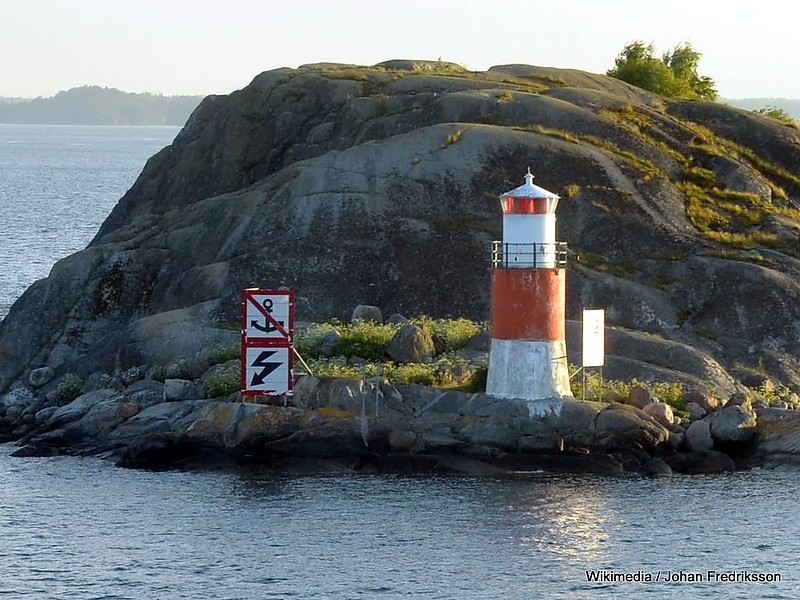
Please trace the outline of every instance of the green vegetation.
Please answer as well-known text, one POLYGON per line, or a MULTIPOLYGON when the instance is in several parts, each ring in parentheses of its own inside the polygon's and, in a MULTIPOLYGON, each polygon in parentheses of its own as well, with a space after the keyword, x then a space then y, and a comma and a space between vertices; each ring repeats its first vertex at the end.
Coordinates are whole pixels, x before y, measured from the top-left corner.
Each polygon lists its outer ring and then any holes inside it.
MULTIPOLYGON (((686 199, 686 213, 691 222, 703 236, 710 240, 736 248, 750 250, 759 247, 768 247, 792 254, 798 254, 798 249, 787 247, 785 241, 776 234, 764 231, 762 226, 769 214, 781 215, 800 223, 800 209, 790 203, 787 192, 771 179, 780 179, 794 186, 800 186, 800 177, 779 166, 762 159, 750 149, 718 136, 705 127, 695 122, 674 120, 674 125, 682 130, 690 147, 696 147, 707 155, 728 157, 749 165, 756 170, 769 182, 773 200, 764 200, 757 194, 732 191, 719 184, 713 171, 690 163, 687 156, 650 134, 658 129, 650 116, 627 105, 619 110, 601 109, 600 114, 632 132, 658 150, 669 155, 685 168, 682 181, 675 183, 686 199)), ((639 155, 621 149, 609 141, 592 136, 584 136, 539 125, 532 125, 516 129, 555 137, 576 144, 590 144, 621 158, 643 174, 637 183, 644 183, 655 178, 668 179, 667 175, 657 166, 639 155)), ((632 275, 626 265, 611 265, 595 257, 580 255, 578 260, 588 266, 624 277, 632 275)), ((601 210, 608 212, 609 206, 595 200, 592 205, 601 210)), ((577 194, 580 188, 573 183, 564 194, 577 194)))
POLYGON ((636 270, 634 265, 631 261, 615 262, 604 261, 599 255, 585 251, 576 252, 575 258, 577 262, 595 270, 611 274, 618 277, 631 279, 635 274, 636 270))
POLYGON ((724 102, 732 106, 748 111, 761 113, 762 111, 768 112, 773 108, 778 108, 790 117, 796 119, 800 119, 800 99, 772 98, 756 97, 758 98, 748 98, 724 99, 724 102))
POLYGON ((430 363, 395 363, 387 358, 386 348, 394 335, 400 328, 400 324, 382 324, 360 321, 350 324, 334 321, 313 326, 297 335, 296 346, 301 355, 307 360, 314 375, 353 378, 381 376, 396 384, 417 383, 437 387, 467 389, 474 389, 473 379, 477 376, 479 385, 481 376, 480 367, 473 366, 463 357, 456 352, 486 326, 466 319, 438 319, 422 316, 411 321, 428 331, 440 347, 441 353, 430 363), (323 336, 333 330, 337 331, 341 337, 334 357, 327 358, 319 356, 318 347, 323 336), (363 360, 348 360, 356 357, 363 360))
POLYGON ((646 182, 656 178, 667 179, 665 173, 651 162, 635 153, 624 150, 608 140, 595 136, 574 134, 564 130, 551 128, 536 124, 520 127, 515 127, 514 129, 553 137, 577 144, 585 143, 606 151, 624 160, 643 174, 639 182, 646 182))
MULTIPOLYGON (((615 398, 622 400, 626 399, 635 385, 647 389, 653 399, 670 405, 679 416, 685 418, 689 416, 686 410, 686 397, 687 391, 682 383, 676 382, 644 381, 634 378, 629 381, 609 380, 603 379, 598 372, 587 372, 586 377, 586 392, 585 396, 587 400, 604 401, 615 398)), ((768 379, 759 388, 747 390, 747 401, 751 403, 759 401, 771 406, 778 405, 784 405, 794 409, 800 408, 800 398, 789 388, 781 384, 776 384, 768 379)), ((569 365, 570 372, 572 376, 571 387, 574 397, 583 398, 583 377, 579 375, 579 366, 569 365)))
POLYGON ((60 403, 65 404, 70 402, 81 395, 83 383, 80 377, 72 373, 67 373, 56 389, 56 395, 60 403))
MULTIPOLYGON (((635 378, 628 381, 610 380, 603 379, 598 372, 586 372, 586 399, 602 401, 614 396, 624 399, 628 397, 631 389, 635 386, 640 386, 648 390, 653 398, 670 405, 678 410, 683 410, 685 390, 682 384, 677 382, 658 382, 642 381, 635 378)), ((583 398, 583 376, 576 376, 580 368, 571 364, 569 368, 573 378, 570 384, 574 397, 583 398)))
POLYGON ((773 106, 767 106, 751 111, 753 112, 773 119, 785 124, 798 128, 798 121, 788 114, 784 109, 773 106))
POLYGON ((655 137, 658 128, 652 116, 646 113, 641 109, 637 109, 628 104, 617 111, 606 107, 600 109, 599 114, 630 131, 645 142, 685 166, 690 162, 685 155, 665 142, 655 137))
POLYGON ((713 180, 713 173, 708 181, 704 179, 708 173, 703 169, 695 169, 693 173, 687 172, 687 178, 702 182, 705 188, 689 181, 677 184, 686 197, 686 207, 687 215, 695 228, 708 239, 737 248, 748 249, 764 246, 783 249, 784 243, 776 234, 763 231, 760 228, 765 218, 772 213, 782 214, 798 212, 794 209, 782 209, 764 200, 756 194, 732 191, 709 185, 713 180))
MULTIPOLYGON (((728 157, 751 166, 758 171, 768 180, 773 177, 780 179, 795 186, 800 186, 800 177, 780 166, 770 162, 762 158, 749 148, 739 145, 733 141, 718 136, 711 130, 699 123, 692 121, 680 121, 681 126, 696 134, 689 144, 713 155, 728 157)), ((785 200, 787 196, 786 192, 773 183, 773 199, 785 200)))
POLYGON ((578 184, 573 183, 566 186, 563 193, 566 198, 572 198, 576 196, 580 192, 581 188, 578 184))
POLYGON ((701 99, 713 101, 717 98, 716 84, 713 79, 698 74, 697 69, 701 55, 688 43, 680 44, 672 50, 667 52, 659 59, 654 56, 655 50, 653 44, 647 45, 637 40, 628 43, 615 60, 615 66, 605 74, 639 87, 665 96, 688 99, 701 99))
POLYGON ((227 362, 234 359, 239 359, 241 355, 241 344, 224 345, 220 344, 206 349, 204 353, 210 365, 214 365, 227 362))
MULTIPOLYGON (((326 323, 315 325, 299 333, 294 344, 303 357, 315 359, 320 358, 317 349, 320 341, 325 334, 334 329, 342 337, 337 349, 337 357, 357 357, 370 361, 381 361, 386 355, 386 348, 394 335, 401 328, 400 324, 381 324, 359 320, 354 323, 345 323, 335 320, 326 323)), ((470 338, 486 327, 466 319, 433 319, 424 315, 411 321, 426 329, 443 344, 445 352, 461 349, 470 338)))
MULTIPOLYGON (((459 351, 469 339, 487 328, 487 323, 478 323, 465 319, 434 319, 422 316, 411 321, 430 332, 444 349, 432 362, 426 364, 416 363, 396 363, 386 358, 385 347, 400 325, 359 322, 349 324, 338 321, 315 325, 299 334, 296 341, 297 347, 307 360, 315 376, 361 379, 379 377, 394 385, 417 384, 440 388, 474 392, 485 391, 487 366, 473 364, 459 351), (343 343, 332 358, 319 357, 316 347, 324 334, 334 329, 340 333, 343 343), (381 356, 373 360, 365 360, 360 356, 351 352, 355 349, 368 349, 381 356)), ((647 389, 653 399, 670 405, 679 416, 687 419, 686 404, 687 391, 682 383, 673 381, 645 381, 634 378, 628 381, 602 379, 600 372, 586 372, 585 399, 597 401, 626 401, 634 385, 647 389)), ((749 401, 762 401, 771 405, 779 403, 800 403, 788 388, 768 382, 757 390, 751 390, 748 394, 749 401)), ((569 364, 573 397, 582 398, 584 393, 584 380, 577 366, 569 364)), ((230 388, 219 382, 220 396, 238 389, 238 379, 229 380, 230 388)), ((718 334, 710 328, 697 328, 694 333, 715 340, 718 334)), ((688 310, 684 306, 682 319, 688 318, 688 310)))
POLYGON ((295 341, 295 346, 303 357, 312 359, 319 358, 317 348, 322 337, 330 331, 335 330, 341 335, 341 341, 337 351, 339 356, 351 357, 356 356, 369 361, 378 361, 384 357, 386 347, 400 326, 389 324, 380 324, 363 321, 347 324, 336 320, 327 323, 316 325, 298 334, 295 341))
POLYGON ((482 331, 488 328, 488 324, 480 324, 464 318, 450 319, 434 319, 424 316, 414 320, 415 323, 429 329, 433 335, 439 339, 444 345, 446 351, 454 351, 463 348, 470 339, 482 331))
POLYGON ((231 364, 226 366, 224 369, 220 369, 209 375, 205 383, 208 394, 211 398, 224 397, 241 390, 241 365, 237 362, 231 362, 231 364))
POLYGON ((433 387, 477 391, 476 385, 480 385, 481 377, 485 388, 485 373, 480 374, 481 367, 472 367, 466 359, 456 353, 451 352, 439 355, 432 363, 396 363, 391 361, 371 362, 360 364, 350 364, 345 356, 339 356, 328 359, 311 359, 309 364, 315 376, 338 377, 352 379, 382 377, 394 384, 419 384, 433 387))

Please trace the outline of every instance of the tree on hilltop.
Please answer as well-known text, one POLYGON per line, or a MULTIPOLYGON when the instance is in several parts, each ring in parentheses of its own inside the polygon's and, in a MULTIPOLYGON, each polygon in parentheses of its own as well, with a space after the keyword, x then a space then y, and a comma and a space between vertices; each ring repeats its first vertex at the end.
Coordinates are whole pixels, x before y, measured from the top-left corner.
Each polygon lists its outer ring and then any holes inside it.
POLYGON ((670 97, 690 99, 701 99, 713 101, 717 99, 716 83, 709 77, 699 75, 697 69, 701 54, 694 50, 690 43, 679 44, 673 49, 665 53, 660 59, 655 57, 655 47, 638 40, 627 44, 615 60, 615 67, 607 71, 607 75, 656 93, 670 97))

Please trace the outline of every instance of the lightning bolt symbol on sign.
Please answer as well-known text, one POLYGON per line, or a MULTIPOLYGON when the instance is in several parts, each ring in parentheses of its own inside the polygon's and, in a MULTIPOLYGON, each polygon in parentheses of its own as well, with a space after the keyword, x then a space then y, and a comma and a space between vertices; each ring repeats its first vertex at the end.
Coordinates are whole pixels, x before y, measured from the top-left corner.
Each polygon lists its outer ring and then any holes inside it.
POLYGON ((262 368, 261 371, 253 374, 252 380, 250 385, 253 386, 263 385, 265 380, 268 375, 280 367, 283 363, 279 362, 267 362, 267 360, 277 352, 274 350, 264 351, 261 352, 257 358, 251 363, 251 366, 262 368))

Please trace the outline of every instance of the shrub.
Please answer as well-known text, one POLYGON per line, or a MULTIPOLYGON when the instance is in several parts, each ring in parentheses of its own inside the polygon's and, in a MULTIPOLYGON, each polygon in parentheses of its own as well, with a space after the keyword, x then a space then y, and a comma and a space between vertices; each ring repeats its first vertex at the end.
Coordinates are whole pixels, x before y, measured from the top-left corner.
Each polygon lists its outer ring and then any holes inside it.
POLYGON ((315 376, 354 379, 368 378, 379 376, 394 384, 402 385, 415 383, 435 387, 453 389, 471 389, 475 371, 484 367, 472 367, 466 359, 455 353, 445 353, 430 363, 396 363, 389 361, 381 363, 371 362, 360 365, 350 365, 344 357, 310 360, 309 364, 315 376))
POLYGON ((304 358, 309 359, 318 358, 318 353, 317 348, 322 337, 328 332, 336 328, 331 323, 324 323, 322 324, 316 324, 306 329, 297 332, 294 341, 294 345, 297 350, 304 358))
POLYGON ((304 358, 319 358, 317 348, 322 337, 329 331, 336 329, 340 334, 342 338, 336 355, 348 357, 359 357, 369 360, 379 360, 384 356, 386 347, 400 326, 389 324, 381 324, 363 321, 357 321, 351 324, 344 324, 337 321, 313 326, 298 334, 295 341, 295 346, 304 358))
POLYGON ((344 357, 335 357, 330 359, 318 359, 312 358, 307 361, 314 376, 321 377, 333 377, 351 379, 357 379, 374 375, 368 367, 374 367, 374 365, 365 365, 361 368, 348 364, 344 357))
POLYGON ((473 380, 476 369, 463 357, 453 352, 464 347, 468 340, 480 332, 487 325, 462 318, 452 319, 435 319, 424 316, 412 320, 417 326, 425 329, 440 340, 444 346, 443 353, 430 363, 422 364, 417 363, 397 364, 391 361, 384 362, 386 347, 401 326, 396 324, 381 324, 359 321, 352 324, 343 324, 336 321, 311 327, 297 336, 295 345, 307 361, 314 375, 355 379, 381 375, 394 384, 406 384, 415 383, 437 387, 469 389, 474 386, 473 380), (342 339, 337 350, 337 356, 327 359, 320 357, 316 349, 323 335, 335 328, 340 334, 342 339), (362 365, 348 364, 348 358, 359 357, 368 361, 362 365))
POLYGON ((685 403, 684 399, 685 391, 683 385, 678 382, 655 382, 651 384, 645 384, 650 390, 652 395, 659 400, 670 405, 674 408, 680 411, 685 410, 685 403))
POLYGON ((384 371, 384 377, 392 383, 401 385, 410 384, 417 384, 429 386, 435 386, 436 382, 436 375, 435 368, 432 364, 412 363, 404 363, 396 364, 386 363, 384 371))
POLYGON ((433 335, 437 337, 444 342, 446 351, 456 350, 464 347, 469 339, 476 335, 485 327, 470 320, 462 318, 454 319, 432 319, 424 316, 413 320, 417 325, 426 329, 433 335))
POLYGON ((488 372, 488 366, 478 366, 473 370, 468 387, 467 387, 466 391, 473 392, 485 392, 486 388, 488 372))
POLYGON ((206 350, 206 355, 210 364, 213 365, 223 363, 235 359, 239 359, 241 355, 241 345, 239 344, 224 345, 220 344, 207 349, 206 350))
POLYGON ((785 124, 797 127, 798 123, 791 115, 781 108, 773 106, 767 106, 757 109, 751 112, 768 117, 781 122, 785 124))
POLYGON ((359 357, 369 360, 380 360, 385 354, 386 348, 399 327, 391 324, 380 324, 363 321, 357 321, 352 324, 338 329, 342 337, 339 347, 339 355, 351 357, 359 357))
POLYGON ((68 403, 81 395, 83 382, 80 377, 72 373, 68 373, 60 383, 56 390, 56 396, 61 403, 68 403))
MULTIPOLYGON (((600 372, 587 372, 586 379, 586 399, 604 401, 608 396, 610 392, 614 392, 623 398, 627 398, 633 386, 641 386, 648 390, 653 398, 670 405, 681 412, 685 407, 684 395, 685 391, 682 384, 678 382, 657 382, 641 381, 635 378, 629 381, 609 380, 602 379, 600 372)), ((572 375, 571 386, 574 397, 583 398, 583 377, 579 374, 579 367, 570 364, 570 371, 572 375)))
POLYGON ((234 362, 228 366, 215 372, 208 376, 205 383, 208 394, 211 398, 227 396, 241 389, 241 368, 238 363, 234 362))

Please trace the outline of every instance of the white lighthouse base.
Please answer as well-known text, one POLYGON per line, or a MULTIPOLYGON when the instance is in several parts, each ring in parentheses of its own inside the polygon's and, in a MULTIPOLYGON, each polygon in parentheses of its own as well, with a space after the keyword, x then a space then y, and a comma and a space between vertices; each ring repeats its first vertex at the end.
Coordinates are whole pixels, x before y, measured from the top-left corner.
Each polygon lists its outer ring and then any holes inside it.
POLYGON ((491 342, 486 392, 496 397, 511 399, 537 400, 571 395, 567 362, 566 343, 562 341, 537 341, 492 339, 491 342))

